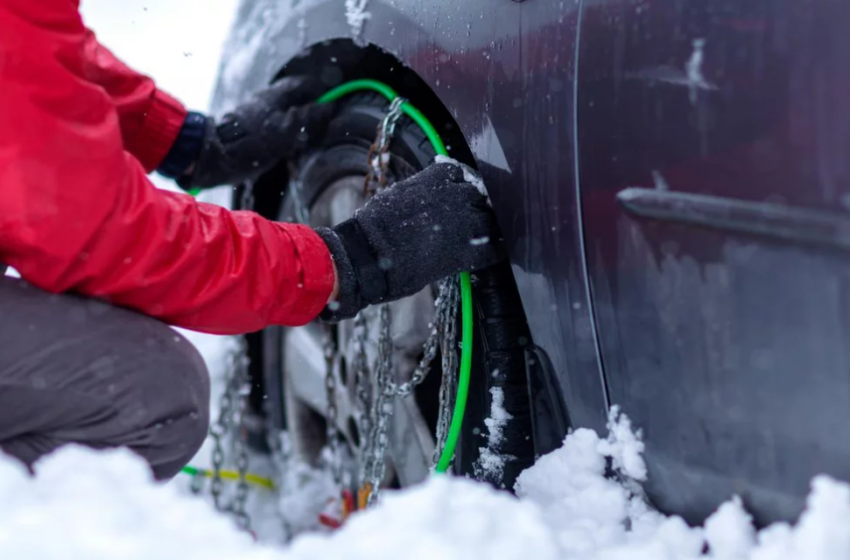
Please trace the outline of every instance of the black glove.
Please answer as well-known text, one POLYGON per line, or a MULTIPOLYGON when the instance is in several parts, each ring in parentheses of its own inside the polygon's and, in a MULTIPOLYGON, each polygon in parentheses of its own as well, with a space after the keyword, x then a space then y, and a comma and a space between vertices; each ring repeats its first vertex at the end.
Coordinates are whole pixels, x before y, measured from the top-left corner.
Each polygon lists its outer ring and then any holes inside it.
POLYGON ((214 119, 195 113, 189 115, 174 146, 159 169, 162 174, 179 179, 178 184, 185 189, 237 183, 265 172, 282 160, 292 159, 321 138, 335 110, 332 104, 318 104, 312 103, 326 90, 320 81, 306 77, 286 77, 264 90, 255 94, 252 99, 224 116, 220 124, 216 124, 214 119))
POLYGON ((414 294, 430 284, 463 271, 474 271, 498 262, 503 257, 497 225, 485 195, 464 179, 463 169, 458 165, 443 163, 432 166, 376 195, 350 219, 333 228, 318 228, 318 232, 328 246, 336 266, 339 289, 337 301, 329 304, 320 316, 322 320, 332 322, 353 317, 368 305, 392 301, 414 294))

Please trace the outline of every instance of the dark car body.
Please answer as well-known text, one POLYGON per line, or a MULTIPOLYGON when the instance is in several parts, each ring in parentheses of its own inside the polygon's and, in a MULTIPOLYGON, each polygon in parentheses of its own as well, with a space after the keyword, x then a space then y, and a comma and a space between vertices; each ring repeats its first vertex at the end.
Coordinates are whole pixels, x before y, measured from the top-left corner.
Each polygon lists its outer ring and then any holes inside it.
MULTIPOLYGON (((486 183, 507 242, 517 283, 543 367, 530 393, 557 429, 536 424, 539 451, 550 450, 564 434, 565 422, 550 410, 565 410, 570 425, 604 431, 609 405, 619 405, 643 432, 649 476, 646 493, 657 507, 698 522, 731 494, 739 494, 761 523, 798 514, 812 476, 822 472, 850 480, 850 333, 850 2, 833 0, 370 0, 363 20, 341 0, 257 0, 243 2, 228 46, 215 104, 221 111, 274 78, 288 62, 308 58, 299 68, 333 82, 346 72, 344 54, 368 43, 380 47, 415 73, 453 116, 486 183), (320 48, 328 63, 318 64, 310 48, 320 48)), ((398 83, 401 95, 418 95, 398 83)))

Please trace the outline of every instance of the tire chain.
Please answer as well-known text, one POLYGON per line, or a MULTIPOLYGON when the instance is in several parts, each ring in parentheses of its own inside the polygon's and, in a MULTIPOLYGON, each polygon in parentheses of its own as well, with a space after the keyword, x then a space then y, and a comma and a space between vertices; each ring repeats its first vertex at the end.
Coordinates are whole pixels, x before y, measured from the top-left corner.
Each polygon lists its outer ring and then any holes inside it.
MULTIPOLYGON (((359 404, 358 425, 361 435, 360 484, 369 483, 372 489, 367 498, 367 506, 377 502, 381 483, 385 477, 389 422, 393 410, 392 399, 409 397, 425 379, 438 350, 442 351, 443 378, 440 390, 440 407, 434 463, 444 442, 456 383, 455 356, 456 317, 459 298, 456 278, 440 281, 435 322, 425 344, 422 358, 408 381, 398 386, 393 380, 392 356, 393 352, 391 309, 386 304, 379 307, 379 337, 374 389, 366 351, 368 332, 368 320, 362 312, 355 319, 355 365, 356 393, 359 404)), ((248 373, 247 342, 240 336, 237 349, 231 353, 220 403, 219 416, 208 432, 213 440, 211 494, 216 510, 233 514, 239 528, 251 531, 251 521, 246 509, 249 487, 247 481, 249 462, 244 421, 250 384, 248 373), (234 499, 227 505, 222 504, 223 484, 221 472, 225 464, 224 440, 234 426, 237 432, 233 442, 238 479, 234 499)), ((378 127, 377 138, 368 155, 370 171, 365 180, 364 191, 370 196, 389 186, 387 169, 390 145, 405 102, 404 98, 396 98, 378 127)), ((332 476, 337 487, 344 488, 338 426, 334 361, 339 350, 333 340, 329 326, 325 328, 324 357, 326 366, 327 430, 332 476)), ((285 470, 289 458, 280 441, 277 428, 269 421, 268 436, 273 474, 278 493, 284 490, 285 470)), ((304 202, 301 183, 294 178, 291 182, 297 221, 309 224, 309 209, 304 202)), ((286 535, 291 537, 291 529, 282 510, 277 507, 281 525, 286 535)), ((194 493, 202 493, 203 481, 197 476, 190 487, 194 493)))
POLYGON ((327 444, 330 451, 329 465, 335 485, 340 488, 344 486, 342 467, 342 460, 339 442, 338 413, 336 391, 336 378, 334 370, 335 358, 339 351, 338 344, 333 341, 333 326, 325 325, 323 331, 325 339, 323 346, 324 357, 326 369, 325 376, 325 384, 327 405, 326 424, 326 434, 327 444))
POLYGON ((366 474, 366 482, 371 490, 367 497, 367 506, 373 505, 377 499, 386 471, 386 452, 388 445, 388 436, 389 420, 393 410, 393 404, 390 399, 394 396, 392 379, 393 371, 393 343, 391 335, 392 315, 390 305, 384 304, 379 307, 379 323, 378 356, 375 372, 376 385, 374 406, 372 410, 372 419, 371 434, 369 440, 371 449, 363 448, 363 454, 370 465, 370 469, 366 474))
MULTIPOLYGON (((368 322, 364 313, 359 313, 355 319, 355 339, 354 368, 357 399, 361 408, 358 415, 358 426, 361 436, 360 454, 359 485, 374 481, 377 476, 383 477, 385 470, 385 457, 388 423, 392 408, 386 406, 387 394, 390 390, 392 367, 391 315, 388 306, 382 305, 379 310, 380 320, 375 395, 370 386, 371 376, 366 349, 366 339, 368 335, 368 322)), ((325 363, 325 383, 327 407, 326 420, 326 434, 330 455, 330 469, 335 485, 340 488, 344 487, 339 439, 338 412, 336 398, 336 376, 334 372, 335 357, 342 350, 333 342, 332 325, 325 325, 323 351, 325 363)), ((364 180, 364 193, 369 197, 389 186, 387 170, 390 146, 398 120, 402 115, 403 98, 396 98, 390 105, 387 113, 377 127, 377 139, 368 152, 367 159, 370 170, 364 180)), ((295 178, 291 182, 296 218, 301 223, 309 224, 309 209, 303 198, 303 189, 299 180, 295 178)), ((375 492, 370 492, 368 499, 370 503, 374 501, 375 492)), ((295 177, 294 167, 290 167, 290 176, 295 177)))
POLYGON ((451 415, 455 378, 454 360, 456 344, 456 316, 459 298, 456 279, 450 278, 439 282, 439 294, 435 304, 436 310, 431 332, 424 346, 423 356, 408 382, 397 386, 392 380, 392 339, 390 335, 391 317, 389 305, 382 306, 380 311, 379 360, 376 374, 377 386, 377 400, 373 410, 373 426, 370 438, 371 448, 364 448, 364 455, 371 466, 370 475, 364 481, 369 483, 371 490, 366 505, 373 505, 378 497, 386 469, 386 453, 389 441, 387 436, 389 419, 393 411, 392 399, 409 397, 426 378, 439 348, 443 349, 443 381, 450 380, 444 389, 441 383, 439 420, 433 465, 437 463, 445 438, 451 415))
POLYGON ((246 441, 247 432, 243 424, 247 402, 247 394, 250 389, 247 364, 247 347, 244 337, 238 339, 238 347, 229 354, 227 372, 224 379, 225 386, 220 398, 219 414, 217 420, 210 428, 210 435, 213 440, 212 465, 213 469, 210 491, 215 506, 218 511, 231 513, 240 528, 250 532, 250 518, 245 509, 248 493, 247 475, 249 464, 246 441), (235 426, 236 431, 233 443, 236 458, 235 462, 238 473, 238 479, 234 499, 227 505, 222 504, 223 484, 221 473, 225 463, 224 440, 235 426))
POLYGON ((235 420, 238 427, 235 442, 236 465, 238 474, 235 496, 231 509, 239 527, 246 531, 251 531, 251 521, 246 509, 249 487, 247 480, 249 465, 249 459, 247 445, 247 429, 245 422, 251 386, 248 370, 247 342, 243 336, 240 340, 241 351, 236 359, 236 381, 234 388, 238 396, 238 415, 235 420))
MULTIPOLYGON (((443 380, 441 384, 439 421, 437 428, 437 445, 433 460, 435 465, 447 432, 454 392, 456 388, 456 321, 459 299, 459 292, 456 279, 451 278, 440 281, 434 322, 424 346, 423 356, 408 381, 399 385, 394 382, 392 358, 393 352, 391 309, 386 304, 379 307, 378 357, 372 375, 366 350, 369 325, 366 313, 360 312, 355 319, 353 365, 358 406, 358 428, 361 435, 358 480, 359 486, 369 485, 371 489, 367 498, 367 505, 371 506, 377 501, 381 484, 386 473, 389 421, 393 411, 392 399, 409 397, 425 379, 438 351, 442 352, 443 380)), ((333 342, 332 326, 325 326, 324 333, 325 384, 327 404, 327 435, 330 457, 329 464, 334 482, 340 489, 344 487, 338 420, 336 376, 334 370, 336 357, 342 350, 333 342)), ((367 157, 370 170, 364 181, 364 192, 368 197, 390 186, 388 175, 389 150, 398 120, 402 115, 403 98, 395 98, 377 128, 377 139, 370 149, 367 157)), ((303 198, 302 184, 296 179, 293 166, 290 175, 290 189, 293 196, 296 218, 300 223, 309 224, 309 208, 303 198)))
POLYGON ((366 156, 370 171, 364 179, 364 192, 369 196, 373 195, 389 186, 388 166, 390 159, 390 147, 398 121, 403 114, 402 107, 406 102, 406 98, 398 97, 391 102, 387 113, 377 127, 377 137, 366 156), (373 188, 372 183, 377 183, 377 187, 373 188))
MULTIPOLYGON (((355 387, 358 404, 358 428, 361 439, 361 449, 371 449, 371 435, 372 419, 370 414, 373 409, 373 393, 371 373, 368 363, 368 359, 366 351, 368 332, 368 323, 364 313, 359 313, 355 319, 354 341, 355 351, 353 362, 355 379, 355 387)), ((372 459, 364 453, 361 457, 358 475, 358 484, 361 485, 366 481, 368 474, 372 472, 372 459)))
POLYGON ((282 545, 286 543, 293 535, 293 530, 283 510, 282 497, 286 495, 287 488, 286 479, 286 469, 290 462, 290 455, 281 440, 282 433, 276 425, 271 414, 267 410, 267 422, 266 431, 267 441, 270 451, 270 463, 272 470, 272 478, 276 492, 276 506, 275 510, 284 536, 282 545))
POLYGON ((435 336, 439 337, 439 343, 442 361, 441 363, 442 377, 439 395, 439 404, 434 453, 432 460, 432 466, 436 466, 440 459, 441 451, 445 446, 452 415, 452 409, 457 389, 457 316, 460 299, 460 290, 458 278, 449 278, 442 281, 440 295, 438 299, 438 320, 435 336))
POLYGON ((412 394, 416 387, 422 383, 430 370, 432 362, 441 346, 446 335, 451 334, 453 337, 456 330, 454 326, 458 305, 457 280, 453 278, 448 278, 441 281, 438 286, 438 295, 435 305, 435 322, 431 324, 431 331, 424 345, 423 356, 413 373, 409 381, 394 387, 394 395, 400 397, 406 397, 412 394))

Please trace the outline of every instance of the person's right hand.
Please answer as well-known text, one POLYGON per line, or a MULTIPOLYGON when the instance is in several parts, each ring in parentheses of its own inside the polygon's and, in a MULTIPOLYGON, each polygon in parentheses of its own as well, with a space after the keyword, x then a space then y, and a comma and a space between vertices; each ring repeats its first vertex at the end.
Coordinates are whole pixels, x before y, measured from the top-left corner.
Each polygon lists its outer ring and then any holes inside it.
POLYGON ((464 180, 464 170, 457 164, 439 163, 377 194, 349 220, 331 229, 322 227, 317 230, 328 246, 337 270, 338 294, 336 301, 329 303, 321 316, 322 320, 333 322, 353 317, 368 305, 392 301, 417 293, 429 284, 464 271, 474 271, 496 263, 503 257, 498 228, 486 196, 475 186, 464 180))

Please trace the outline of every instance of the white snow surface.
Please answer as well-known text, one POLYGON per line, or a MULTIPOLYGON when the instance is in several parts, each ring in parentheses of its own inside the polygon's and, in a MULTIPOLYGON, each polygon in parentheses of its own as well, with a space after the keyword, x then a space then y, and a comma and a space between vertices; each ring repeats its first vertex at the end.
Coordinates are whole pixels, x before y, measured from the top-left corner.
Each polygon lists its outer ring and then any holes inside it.
POLYGON ((68 446, 39 462, 34 478, 13 460, 0 457, 0 558, 115 560, 225 560, 346 558, 352 560, 444 559, 537 560, 683 560, 701 558, 724 560, 831 560, 850 557, 850 486, 821 475, 814 479, 807 509, 795 527, 781 522, 756 533, 737 498, 723 504, 702 528, 690 528, 679 517, 666 517, 648 508, 626 483, 605 477, 606 458, 631 457, 622 464, 634 469, 636 434, 627 431, 628 420, 612 413, 609 437, 602 439, 589 429, 578 429, 567 437, 562 448, 544 457, 519 477, 516 497, 469 480, 440 475, 406 491, 386 492, 378 507, 354 516, 338 532, 303 534, 285 548, 259 544, 198 498, 188 496, 175 484, 155 484, 145 464, 127 450, 97 451, 68 446))

